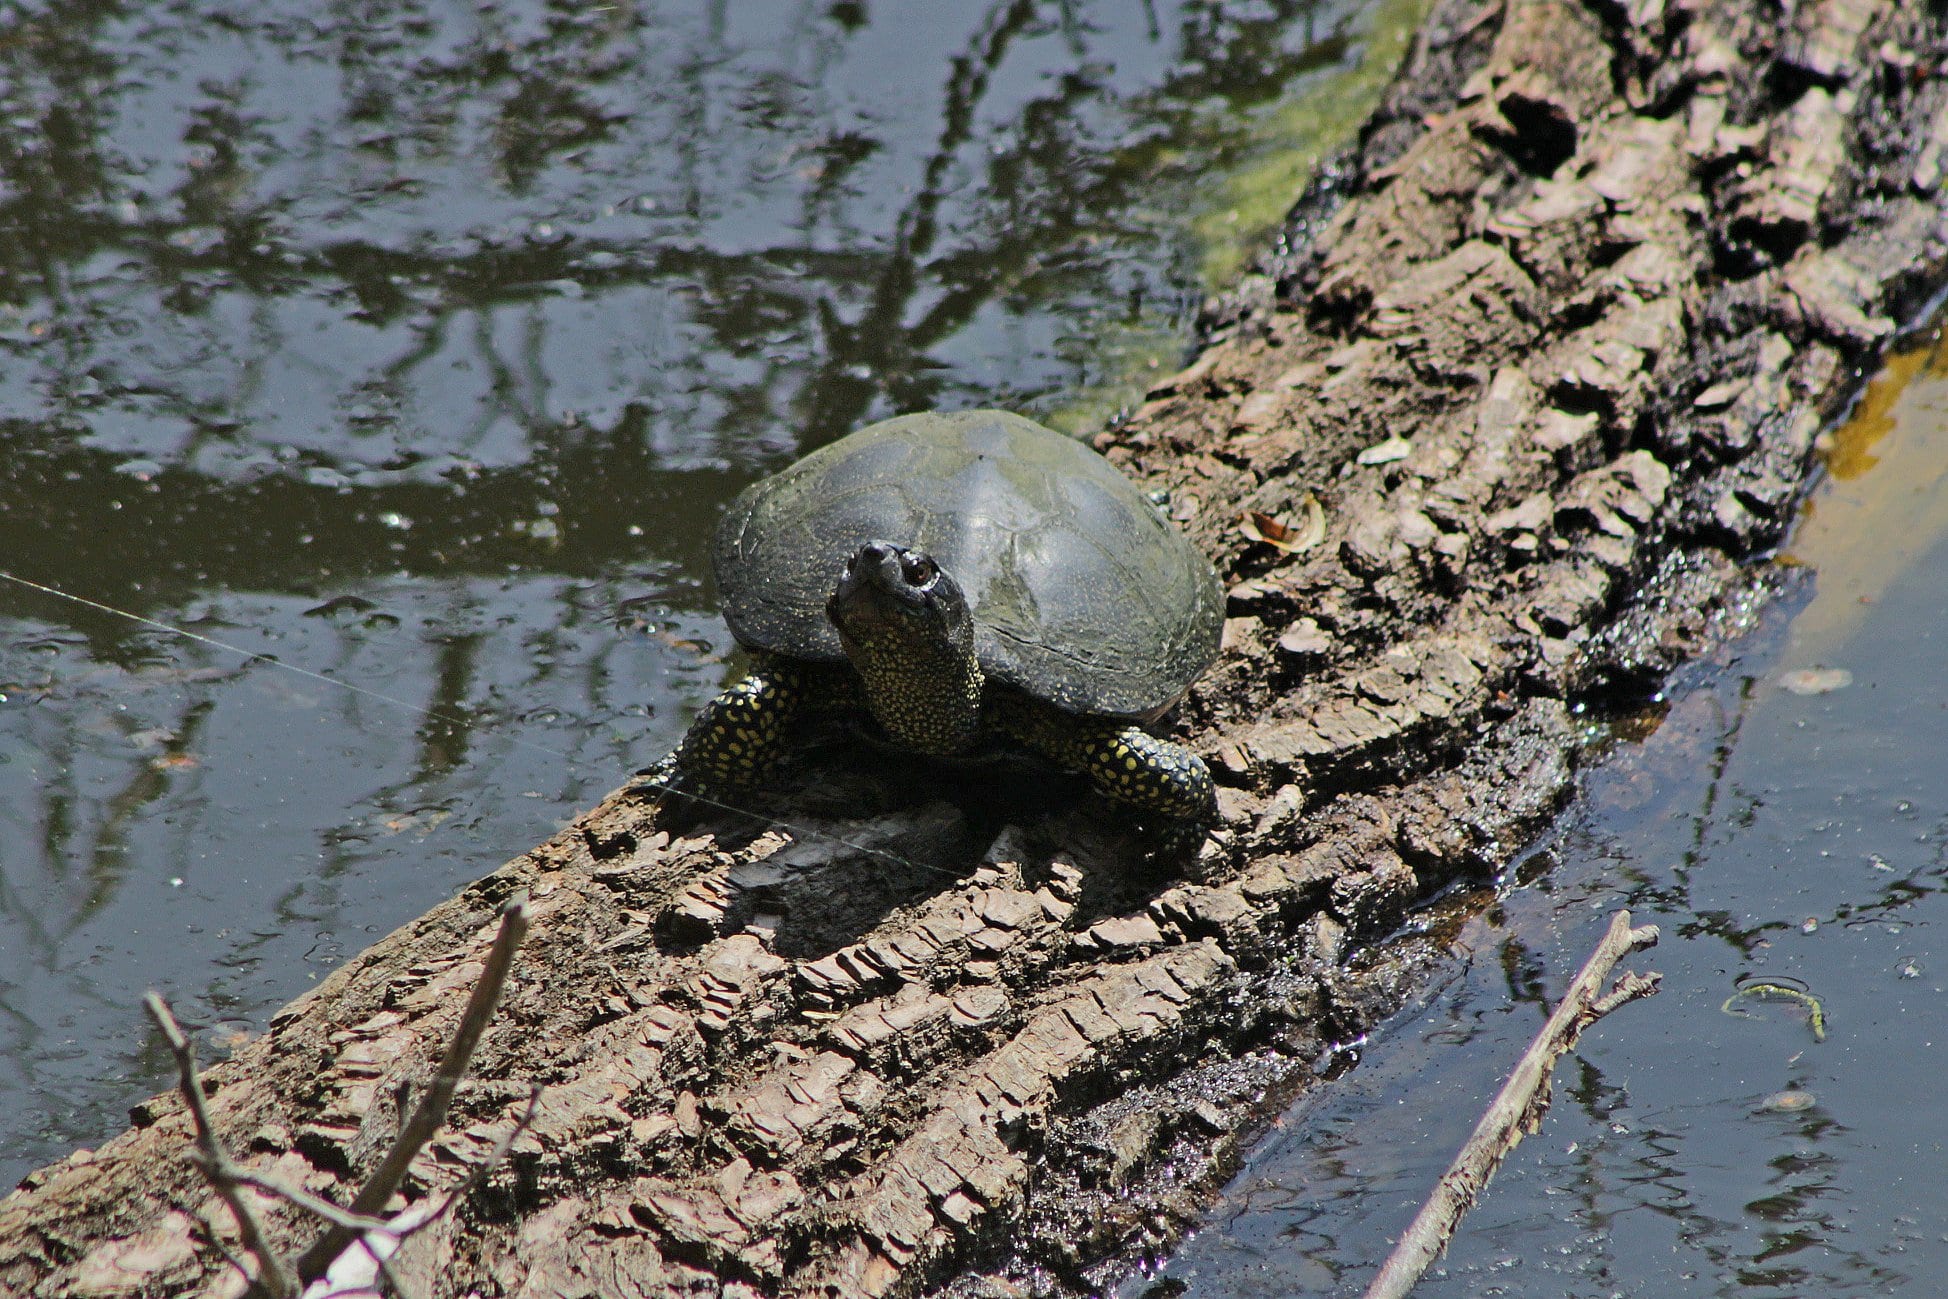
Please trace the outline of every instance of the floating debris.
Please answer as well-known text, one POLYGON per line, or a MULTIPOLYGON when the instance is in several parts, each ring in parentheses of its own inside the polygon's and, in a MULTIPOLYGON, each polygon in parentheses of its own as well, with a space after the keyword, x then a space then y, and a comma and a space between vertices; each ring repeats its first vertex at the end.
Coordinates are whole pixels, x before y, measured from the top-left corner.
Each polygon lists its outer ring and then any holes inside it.
POLYGON ((1816 1042, 1823 1042, 1825 1037, 1825 1023, 1823 1003, 1806 985, 1797 980, 1781 976, 1762 977, 1740 976, 1736 983, 1736 991, 1721 1004, 1722 1013, 1740 1017, 1749 1017, 1753 1013, 1739 1003, 1748 1000, 1767 1002, 1790 1002, 1803 1006, 1807 1012, 1809 1025, 1816 1042))
POLYGON ((1811 1109, 1816 1103, 1816 1098, 1812 1093, 1799 1089, 1787 1089, 1765 1097, 1760 1104, 1760 1108, 1766 1111, 1782 1113, 1795 1113, 1811 1109))
POLYGON ((1789 671, 1780 676, 1780 686, 1794 695, 1807 696, 1829 693, 1844 688, 1853 682, 1853 674, 1846 669, 1830 668, 1809 668, 1789 671))

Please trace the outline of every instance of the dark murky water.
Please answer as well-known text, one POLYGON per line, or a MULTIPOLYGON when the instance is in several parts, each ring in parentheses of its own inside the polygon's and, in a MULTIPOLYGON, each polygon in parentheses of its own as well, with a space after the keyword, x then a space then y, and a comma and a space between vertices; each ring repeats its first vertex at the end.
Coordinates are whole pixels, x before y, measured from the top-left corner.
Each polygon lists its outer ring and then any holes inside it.
POLYGON ((1810 568, 1758 633, 1674 682, 1656 731, 1640 743, 1620 743, 1584 778, 1586 796, 1518 874, 1536 875, 1465 932, 1444 984, 1377 1034, 1354 1070, 1260 1147, 1211 1222, 1154 1284, 1131 1284, 1126 1295, 1222 1297, 1360 1293, 1619 906, 1662 928, 1661 945, 1625 963, 1664 974, 1662 992, 1600 1021, 1557 1069, 1555 1107, 1508 1161, 1417 1296, 1534 1299, 1939 1295, 1948 1262, 1948 794, 1948 350, 1938 335, 1893 360, 1836 440, 1828 478, 1789 551, 1810 568), (1820 1007, 1791 996, 1734 998, 1742 978, 1798 987, 1820 1007))
POLYGON ((211 1038, 247 1030, 345 957, 538 839, 666 749, 728 669, 701 566, 717 510, 745 482, 863 421, 919 407, 999 403, 1083 427, 1124 401, 1132 376, 1179 362, 1202 266, 1223 265, 1290 196, 1292 168, 1361 114, 1422 0, 1172 0, 905 6, 829 3, 180 3, 12 5, 0 20, 0 569, 209 638, 199 641, 0 580, 0 1182, 125 1126, 124 1108, 163 1077, 136 999, 154 985, 211 1038))

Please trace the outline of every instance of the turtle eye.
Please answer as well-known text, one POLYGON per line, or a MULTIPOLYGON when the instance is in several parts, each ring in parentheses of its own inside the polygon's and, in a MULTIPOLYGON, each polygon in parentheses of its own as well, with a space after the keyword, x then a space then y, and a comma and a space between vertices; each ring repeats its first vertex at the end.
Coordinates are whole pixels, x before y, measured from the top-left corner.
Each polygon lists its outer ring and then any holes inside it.
POLYGON ((931 582, 937 572, 937 567, 931 559, 924 556, 908 556, 903 558, 902 566, 905 578, 913 586, 922 587, 931 582))

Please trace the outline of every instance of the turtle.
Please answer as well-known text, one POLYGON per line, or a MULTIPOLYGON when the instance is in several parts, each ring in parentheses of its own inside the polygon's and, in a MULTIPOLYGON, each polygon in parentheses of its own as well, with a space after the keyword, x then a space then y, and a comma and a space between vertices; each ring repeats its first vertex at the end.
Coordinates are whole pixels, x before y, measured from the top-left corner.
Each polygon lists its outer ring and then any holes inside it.
POLYGON ((1179 701, 1217 654, 1224 596, 1212 564, 1127 477, 1085 444, 1009 411, 910 414, 862 427, 746 488, 731 504, 716 533, 713 561, 725 621, 752 661, 749 673, 705 706, 675 751, 645 773, 652 787, 721 798, 761 780, 786 750, 794 723, 811 714, 845 713, 879 742, 932 758, 955 760, 1011 743, 1089 779, 1103 795, 1162 829, 1167 843, 1200 842, 1217 817, 1215 791, 1206 765, 1190 750, 1145 729, 1179 701))

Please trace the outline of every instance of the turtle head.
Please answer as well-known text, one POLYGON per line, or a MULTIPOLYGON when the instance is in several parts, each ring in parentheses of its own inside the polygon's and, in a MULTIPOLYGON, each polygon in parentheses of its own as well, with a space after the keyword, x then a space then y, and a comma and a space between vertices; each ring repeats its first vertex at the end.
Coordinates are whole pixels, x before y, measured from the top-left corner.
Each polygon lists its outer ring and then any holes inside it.
POLYGON ((842 575, 827 603, 828 616, 842 634, 870 640, 882 636, 914 636, 960 646, 972 653, 972 624, 967 602, 957 582, 925 552, 876 539, 862 544, 847 561, 842 575))
POLYGON ((975 650, 972 614, 959 584, 926 553, 880 540, 866 542, 853 553, 827 602, 828 615, 859 678, 870 709, 888 736, 900 745, 927 753, 948 754, 964 750, 978 732, 982 676, 975 650))

